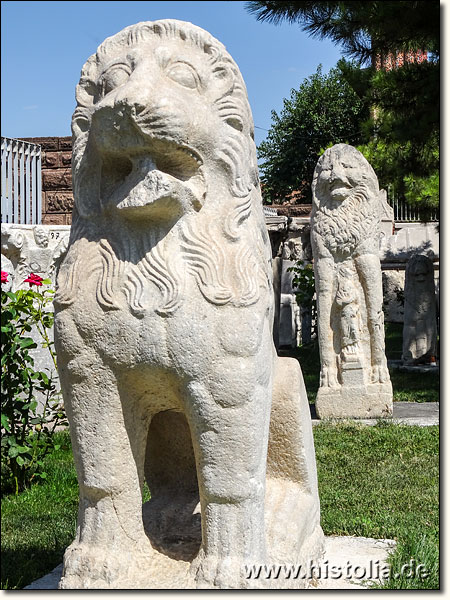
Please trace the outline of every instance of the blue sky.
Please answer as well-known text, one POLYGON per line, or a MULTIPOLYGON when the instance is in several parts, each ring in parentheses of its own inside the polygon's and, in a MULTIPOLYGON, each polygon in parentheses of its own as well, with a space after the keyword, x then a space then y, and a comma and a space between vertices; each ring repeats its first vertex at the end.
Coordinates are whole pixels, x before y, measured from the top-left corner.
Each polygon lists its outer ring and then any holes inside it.
POLYGON ((165 18, 174 18, 189 21, 207 30, 224 44, 239 66, 245 80, 256 126, 255 135, 257 144, 263 140, 271 124, 271 110, 281 111, 283 98, 289 97, 292 88, 297 88, 305 78, 316 72, 317 66, 321 63, 326 73, 341 57, 340 49, 327 40, 316 40, 309 37, 296 25, 283 24, 277 26, 259 22, 245 10, 245 2, 235 1, 7 1, 2 2, 2 77, 1 96, 2 116, 1 135, 14 138, 70 135, 71 116, 75 107, 74 92, 83 64, 105 38, 134 23, 165 18))

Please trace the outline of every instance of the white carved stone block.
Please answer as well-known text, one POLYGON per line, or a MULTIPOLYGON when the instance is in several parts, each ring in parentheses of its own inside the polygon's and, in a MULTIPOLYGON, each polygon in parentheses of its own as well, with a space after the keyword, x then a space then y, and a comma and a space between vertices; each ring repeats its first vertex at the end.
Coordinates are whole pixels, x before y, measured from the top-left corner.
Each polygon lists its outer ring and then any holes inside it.
POLYGON ((428 256, 419 254, 412 257, 408 262, 405 277, 404 308, 403 345, 402 359, 405 364, 412 364, 429 363, 433 357, 435 362, 437 346, 437 317, 436 312, 437 306, 433 262, 428 256))
MULTIPOLYGON (((262 208, 251 113, 241 73, 223 45, 202 29, 182 21, 166 20, 134 24, 104 41, 82 69, 73 121, 73 179, 75 204, 69 249, 58 275, 55 332, 60 377, 68 418, 81 493, 77 536, 65 553, 61 589, 242 588, 267 587, 268 580, 248 579, 245 568, 273 561, 296 563, 319 558, 323 543, 309 408, 298 362, 277 358, 272 339, 273 305, 271 250, 262 208), (152 498, 142 509, 143 480, 148 481, 152 498)), ((276 580, 275 587, 305 587, 306 580, 276 580)))
POLYGON ((345 144, 337 144, 326 151, 318 161, 313 180, 313 206, 311 216, 311 225, 317 300, 319 345, 321 360, 320 386, 316 401, 317 412, 321 418, 331 417, 338 418, 352 417, 361 418, 385 417, 392 415, 392 388, 384 348, 384 329, 382 281, 379 253, 380 213, 383 204, 384 192, 379 190, 377 177, 369 164, 359 151, 345 144))
POLYGON ((71 226, 1 224, 2 261, 8 259, 12 265, 14 282, 12 286, 13 291, 23 288, 28 288, 28 284, 23 281, 32 273, 38 275, 44 279, 51 279, 54 285, 59 266, 67 250, 71 226))

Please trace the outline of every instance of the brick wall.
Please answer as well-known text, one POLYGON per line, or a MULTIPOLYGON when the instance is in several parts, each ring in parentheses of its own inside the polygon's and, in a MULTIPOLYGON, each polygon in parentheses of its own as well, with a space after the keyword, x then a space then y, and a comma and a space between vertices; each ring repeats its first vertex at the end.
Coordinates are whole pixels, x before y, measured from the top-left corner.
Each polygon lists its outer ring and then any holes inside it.
POLYGON ((23 140, 40 145, 42 153, 42 204, 43 208, 42 223, 46 225, 70 225, 73 203, 71 164, 72 150, 72 137, 51 137, 23 138, 23 140))

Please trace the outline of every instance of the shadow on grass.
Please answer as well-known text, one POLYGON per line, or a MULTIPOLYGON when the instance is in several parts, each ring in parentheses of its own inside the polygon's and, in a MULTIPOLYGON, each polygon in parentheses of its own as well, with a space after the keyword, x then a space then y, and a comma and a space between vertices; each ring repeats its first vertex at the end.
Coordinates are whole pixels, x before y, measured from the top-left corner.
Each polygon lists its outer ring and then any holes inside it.
POLYGON ((6 590, 22 589, 36 580, 46 575, 55 567, 62 562, 65 549, 72 542, 72 538, 65 542, 61 542, 53 549, 43 550, 41 546, 25 546, 19 550, 14 550, 2 551, 2 562, 1 569, 2 573, 1 582, 1 589, 6 590), (48 566, 53 564, 53 568, 48 566))
POLYGON ((17 496, 13 494, 4 495, 2 499, 2 513, 1 517, 2 533, 1 589, 21 589, 37 579, 45 575, 59 564, 62 560, 65 549, 74 539, 78 506, 78 488, 68 432, 61 432, 55 435, 62 448, 44 459, 45 467, 48 476, 46 480, 33 485, 17 496))

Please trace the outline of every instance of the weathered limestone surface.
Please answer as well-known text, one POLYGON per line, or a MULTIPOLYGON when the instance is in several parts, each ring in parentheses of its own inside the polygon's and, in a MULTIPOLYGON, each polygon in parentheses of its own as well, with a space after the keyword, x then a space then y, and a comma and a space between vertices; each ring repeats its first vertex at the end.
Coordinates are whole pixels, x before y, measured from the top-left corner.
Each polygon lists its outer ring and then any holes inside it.
MULTIPOLYGON (((323 549, 314 450, 308 403, 298 361, 277 358, 272 340, 273 298, 271 251, 261 203, 251 112, 240 71, 221 43, 193 24, 166 20, 130 26, 104 42, 83 67, 73 119, 73 180, 75 204, 69 249, 58 275, 55 334, 60 377, 69 421, 80 488, 79 518, 76 538, 66 551, 60 589, 198 588, 264 588, 269 582, 245 578, 245 566, 270 562, 298 563, 319 557, 323 549), (147 479, 153 497, 142 509, 141 489, 147 479)), ((303 586, 305 581, 287 580, 274 586, 303 586)))
POLYGON ((428 256, 419 254, 410 259, 407 266, 405 278, 404 311, 403 344, 402 360, 406 364, 417 364, 429 362, 431 358, 436 356, 437 342, 436 295, 433 268, 433 263, 428 256))
POLYGON ((385 417, 392 415, 392 391, 384 348, 384 329, 382 283, 379 253, 380 209, 378 180, 370 165, 356 149, 345 144, 337 144, 326 151, 318 161, 313 180, 313 205, 311 217, 312 244, 316 285, 321 366, 320 386, 316 401, 316 411, 321 418, 331 417, 338 418, 352 417, 363 418, 385 417))
POLYGON ((383 295, 383 301, 385 316, 385 320, 388 322, 403 322, 404 318, 404 310, 403 299, 405 276, 404 272, 397 270, 387 270, 382 273, 383 295))

